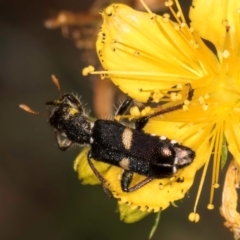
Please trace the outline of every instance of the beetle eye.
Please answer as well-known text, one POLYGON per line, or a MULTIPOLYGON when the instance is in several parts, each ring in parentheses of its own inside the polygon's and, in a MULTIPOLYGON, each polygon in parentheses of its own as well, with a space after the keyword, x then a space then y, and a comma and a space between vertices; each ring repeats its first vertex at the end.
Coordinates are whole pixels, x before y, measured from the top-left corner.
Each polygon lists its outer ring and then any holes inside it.
POLYGON ((64 151, 68 149, 72 144, 72 141, 68 139, 68 138, 64 132, 56 131, 56 137, 57 143, 60 149, 64 151))

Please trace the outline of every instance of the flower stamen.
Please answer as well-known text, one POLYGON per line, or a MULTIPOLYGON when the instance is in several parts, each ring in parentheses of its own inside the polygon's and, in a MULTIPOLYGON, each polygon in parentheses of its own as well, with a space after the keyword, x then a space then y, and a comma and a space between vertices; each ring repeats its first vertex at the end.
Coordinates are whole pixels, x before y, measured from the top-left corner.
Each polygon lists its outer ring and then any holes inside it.
POLYGON ((152 12, 148 7, 144 1, 145 0, 140 0, 141 3, 146 10, 149 14, 154 14, 152 12))
POLYGON ((178 0, 175 0, 176 5, 179 13, 180 13, 180 15, 182 22, 186 22, 184 15, 182 11, 182 9, 180 5, 178 0))
MULTIPOLYGON (((201 178, 198 190, 197 195, 195 202, 193 211, 189 216, 189 220, 191 221, 190 219, 192 215, 192 214, 196 214, 196 211, 200 196, 202 189, 206 174, 210 160, 210 157, 209 157, 206 162, 204 166, 203 172, 201 178)), ((206 155, 210 156, 210 152, 211 154, 213 148, 214 148, 217 136, 219 125, 215 127, 209 137, 210 140, 212 134, 212 136, 213 136, 210 142, 209 151, 209 153, 206 153, 206 155)), ((210 204, 208 205, 209 209, 212 209, 213 207, 212 203, 213 195, 213 190, 214 184, 212 184, 211 189, 210 204)), ((216 177, 215 171, 213 174, 216 177)), ((214 156, 216 161, 217 157, 216 159, 215 154, 214 156)), ((212 178, 214 179, 213 181, 217 178, 212 178)), ((216 147, 219 149, 219 146, 216 147)), ((217 173, 217 177, 218 179, 218 175, 217 173)), ((218 162, 220 159, 219 157, 218 162)))
POLYGON ((214 193, 214 188, 218 188, 219 184, 218 185, 219 173, 220 165, 221 151, 223 140, 223 124, 220 122, 213 131, 215 132, 215 136, 213 138, 215 142, 214 146, 214 150, 213 155, 214 153, 213 165, 212 180, 211 184, 210 197, 209 205, 207 206, 212 206, 208 208, 210 209, 213 209, 213 203, 212 205, 214 193))
MULTIPOLYGON (((93 71, 92 68, 87 67, 82 70, 82 74, 85 76, 89 75, 87 74, 100 75, 101 79, 108 78, 112 78, 118 76, 118 77, 125 76, 133 76, 132 78, 128 78, 129 81, 133 80, 133 81, 137 79, 140 80, 144 80, 146 76, 149 77, 148 81, 155 82, 159 82, 159 80, 172 84, 172 85, 176 85, 176 80, 172 79, 177 76, 170 73, 155 72, 133 71, 106 71, 108 70, 102 71, 93 71)), ((190 79, 193 80, 197 79, 197 76, 191 78, 190 76, 186 75, 187 76, 183 76, 183 78, 179 79, 179 82, 181 82, 181 84, 186 84, 190 82, 190 79)))

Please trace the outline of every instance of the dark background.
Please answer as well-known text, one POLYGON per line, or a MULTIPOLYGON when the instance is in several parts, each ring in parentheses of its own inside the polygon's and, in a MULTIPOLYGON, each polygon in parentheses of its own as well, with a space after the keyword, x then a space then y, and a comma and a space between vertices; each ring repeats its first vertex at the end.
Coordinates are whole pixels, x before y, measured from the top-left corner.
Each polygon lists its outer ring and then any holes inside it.
MULTIPOLYGON (((88 78, 81 77, 81 71, 84 65, 80 60, 79 52, 72 42, 62 37, 59 30, 48 30, 44 28, 43 22, 52 12, 64 9, 75 11, 85 10, 91 1, 69 0, 41 0, 36 1, 24 0, 0 0, 0 148, 0 240, 6 240, 80 240, 103 239, 107 240, 140 239, 146 240, 154 220, 154 214, 135 224, 126 224, 119 221, 119 216, 116 212, 116 204, 115 200, 107 198, 100 187, 82 186, 73 170, 73 161, 79 151, 77 148, 63 153, 57 148, 52 130, 45 119, 28 114, 17 108, 20 103, 29 104, 33 109, 45 113, 44 102, 58 98, 59 94, 50 79, 50 75, 54 74, 60 79, 62 88, 66 92, 76 92, 80 94, 85 102, 91 102, 92 91, 88 78)), ((209 197, 209 181, 204 188, 198 209, 201 216, 200 222, 196 224, 189 222, 188 215, 192 210, 199 181, 199 173, 195 185, 189 192, 189 196, 182 201, 178 202, 178 208, 171 207, 162 213, 159 227, 153 239, 172 240, 172 239, 197 240, 203 239, 220 240, 232 239, 231 233, 223 226, 223 218, 219 215, 220 197, 221 188, 216 191, 215 200, 215 209, 211 211, 206 209, 209 197)), ((87 105, 91 108, 91 104, 87 105)))

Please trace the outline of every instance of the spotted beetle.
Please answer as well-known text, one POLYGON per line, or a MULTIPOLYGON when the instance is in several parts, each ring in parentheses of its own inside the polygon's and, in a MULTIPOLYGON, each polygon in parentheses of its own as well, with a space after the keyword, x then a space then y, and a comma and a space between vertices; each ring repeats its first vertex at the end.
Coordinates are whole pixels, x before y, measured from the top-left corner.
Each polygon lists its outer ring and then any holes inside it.
MULTIPOLYGON (((195 157, 195 152, 189 148, 163 136, 157 136, 146 133, 143 130, 149 119, 167 113, 181 109, 184 104, 179 104, 156 112, 147 116, 141 117, 135 120, 135 128, 130 128, 115 120, 104 120, 98 119, 94 122, 90 120, 80 100, 72 94, 63 94, 56 100, 45 103, 49 113, 48 115, 49 123, 54 129, 58 146, 62 150, 66 150, 74 144, 78 144, 82 145, 86 144, 91 147, 87 157, 89 165, 96 176, 102 184, 104 191, 109 192, 105 185, 106 182, 103 176, 99 173, 91 159, 103 162, 122 168, 123 172, 121 178, 121 189, 125 192, 132 192, 142 187, 154 179, 170 177, 178 170, 192 163, 195 157), (130 188, 134 173, 146 176, 146 178, 130 188)), ((115 115, 121 115, 125 113, 133 102, 130 97, 121 104, 115 115)), ((193 90, 190 84, 186 84, 189 88, 188 96, 188 100, 192 100, 193 90)), ((19 106, 29 112, 36 114, 33 110, 24 105, 19 106)), ((55 84, 60 88, 59 84, 57 79, 53 77, 55 84)))

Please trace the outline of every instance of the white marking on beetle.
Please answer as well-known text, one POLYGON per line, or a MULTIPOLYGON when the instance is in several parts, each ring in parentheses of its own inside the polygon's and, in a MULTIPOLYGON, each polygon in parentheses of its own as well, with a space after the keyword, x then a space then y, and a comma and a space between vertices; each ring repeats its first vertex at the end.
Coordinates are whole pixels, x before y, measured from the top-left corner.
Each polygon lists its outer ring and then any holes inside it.
POLYGON ((131 148, 132 144, 132 139, 133 133, 131 129, 129 128, 125 128, 124 132, 123 130, 122 138, 122 142, 125 148, 125 149, 129 150, 131 148))
POLYGON ((151 134, 151 136, 156 136, 156 134, 151 134))
POLYGON ((175 157, 174 161, 174 165, 177 165, 179 160, 178 157, 175 157))
POLYGON ((168 138, 165 136, 160 136, 160 140, 166 140, 168 138))
POLYGON ((178 142, 175 140, 171 140, 171 144, 176 144, 178 142))
POLYGON ((122 158, 120 162, 119 160, 119 166, 126 170, 129 170, 129 164, 130 162, 128 158, 123 158, 123 160, 122 158))
POLYGON ((163 147, 162 149, 161 147, 161 152, 162 152, 164 156, 171 156, 172 154, 171 150, 167 147, 163 147))
POLYGON ((94 126, 94 123, 92 122, 90 122, 90 124, 91 130, 94 126))
POLYGON ((91 136, 90 141, 91 145, 94 141, 94 140, 91 136))

